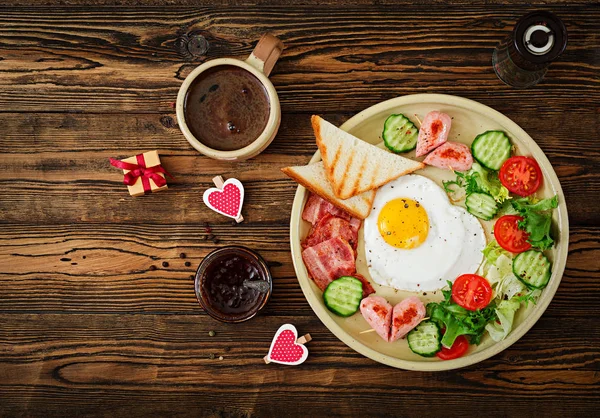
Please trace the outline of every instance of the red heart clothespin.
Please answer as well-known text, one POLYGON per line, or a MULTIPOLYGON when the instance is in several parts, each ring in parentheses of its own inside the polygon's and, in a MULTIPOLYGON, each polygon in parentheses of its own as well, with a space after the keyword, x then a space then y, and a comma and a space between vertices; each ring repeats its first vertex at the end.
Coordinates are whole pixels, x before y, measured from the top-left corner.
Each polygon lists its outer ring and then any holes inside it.
POLYGON ((205 191, 203 195, 204 203, 211 209, 220 214, 234 219, 239 223, 243 221, 243 217, 241 214, 244 197, 244 189, 242 183, 238 180, 232 177, 224 182, 222 176, 217 176, 212 179, 217 188, 211 188, 205 191))
POLYGON ((298 365, 304 362, 308 356, 308 350, 304 344, 312 340, 310 333, 299 338, 296 328, 290 324, 284 324, 277 331, 271 344, 268 355, 264 357, 265 363, 269 364, 270 362, 288 365, 298 365))

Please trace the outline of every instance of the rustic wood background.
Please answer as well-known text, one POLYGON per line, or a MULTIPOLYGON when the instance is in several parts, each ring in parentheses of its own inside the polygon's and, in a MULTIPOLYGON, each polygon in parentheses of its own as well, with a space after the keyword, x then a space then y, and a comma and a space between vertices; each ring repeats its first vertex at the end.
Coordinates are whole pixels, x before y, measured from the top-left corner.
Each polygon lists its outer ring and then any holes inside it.
POLYGON ((0 7, 0 416, 289 416, 594 416, 600 406, 600 179, 600 4, 550 2, 525 6, 516 1, 473 3, 381 2, 373 6, 362 0, 342 7, 330 1, 236 6, 234 1, 155 1, 151 7, 132 7, 133 0, 119 2, 41 1, 53 7, 30 7, 31 0, 15 0, 0 7), (539 322, 516 344, 493 358, 466 369, 440 373, 409 372, 382 366, 356 353, 334 337, 312 312, 297 283, 289 252, 288 224, 295 185, 280 173, 279 166, 306 163, 315 150, 308 116, 316 112, 339 124, 369 105, 397 96, 423 92, 455 94, 477 100, 507 115, 531 134, 546 153, 559 176, 566 195, 572 232, 567 268, 555 298, 539 322), (259 37, 269 30, 288 46, 270 77, 280 94, 283 118, 277 139, 260 157, 233 165, 204 158, 190 147, 178 129, 172 106, 182 79, 200 62, 217 57, 246 57, 259 37), (201 258, 217 245, 202 239, 204 221, 211 224, 220 246, 237 243, 256 249, 269 261, 275 277, 273 298, 263 314, 242 326, 217 323, 200 310, 190 277, 201 258), (536 7, 554 11, 566 22, 570 37, 566 52, 537 87, 521 91, 504 86, 491 68, 491 52, 520 16, 536 7), (158 148, 165 166, 175 177, 168 191, 141 198, 130 198, 117 170, 109 166, 108 157, 123 157, 158 148), (205 208, 200 197, 216 173, 239 178, 246 185, 245 223, 236 226, 205 208), (300 367, 265 366, 262 361, 275 330, 286 321, 313 335, 308 361, 300 367), (206 56, 191 55, 184 40, 195 34, 203 34, 211 44, 206 56))

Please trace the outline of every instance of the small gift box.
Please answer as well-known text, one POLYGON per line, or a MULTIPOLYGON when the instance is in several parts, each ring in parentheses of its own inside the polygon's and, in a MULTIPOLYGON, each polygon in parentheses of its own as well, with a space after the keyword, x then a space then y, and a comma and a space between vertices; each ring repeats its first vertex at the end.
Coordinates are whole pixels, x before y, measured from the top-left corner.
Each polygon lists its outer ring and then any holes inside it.
POLYGON ((124 177, 123 183, 127 185, 131 196, 141 196, 149 192, 157 192, 168 188, 164 174, 170 175, 161 165, 160 159, 157 151, 151 151, 128 158, 122 160, 110 159, 111 165, 123 169, 124 177))

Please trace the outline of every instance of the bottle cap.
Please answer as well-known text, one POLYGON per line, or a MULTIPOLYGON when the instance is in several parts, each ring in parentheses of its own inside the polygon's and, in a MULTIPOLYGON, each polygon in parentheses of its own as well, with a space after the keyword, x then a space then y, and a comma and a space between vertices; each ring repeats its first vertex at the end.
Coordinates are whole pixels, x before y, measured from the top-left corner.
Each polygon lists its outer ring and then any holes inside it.
POLYGON ((558 58, 565 50, 567 43, 567 32, 564 23, 556 16, 550 12, 544 11, 536 11, 523 16, 517 23, 513 31, 513 40, 516 49, 521 56, 528 61, 538 64, 546 64, 551 62, 558 58))

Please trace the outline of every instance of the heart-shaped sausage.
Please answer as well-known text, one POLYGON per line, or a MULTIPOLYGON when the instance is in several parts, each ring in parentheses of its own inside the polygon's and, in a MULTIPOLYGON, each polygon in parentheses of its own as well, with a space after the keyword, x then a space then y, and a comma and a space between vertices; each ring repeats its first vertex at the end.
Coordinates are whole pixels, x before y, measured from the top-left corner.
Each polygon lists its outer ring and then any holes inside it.
POLYGON ((308 355, 308 349, 303 345, 296 343, 298 336, 296 328, 290 324, 284 324, 277 331, 273 340, 267 357, 271 362, 288 365, 297 365, 303 363, 306 359, 308 355))
POLYGON ((378 296, 370 296, 361 300, 360 309, 363 316, 369 324, 385 341, 389 341, 393 307, 385 298, 378 296))
POLYGON ((238 180, 234 178, 230 178, 224 182, 222 188, 211 188, 205 191, 203 195, 204 203, 211 209, 218 213, 237 220, 241 214, 244 197, 244 189, 242 183, 238 180))
POLYGON ((426 315, 426 308, 417 296, 411 296, 394 306, 392 316, 392 327, 389 339, 390 343, 404 337, 421 322, 426 315))

